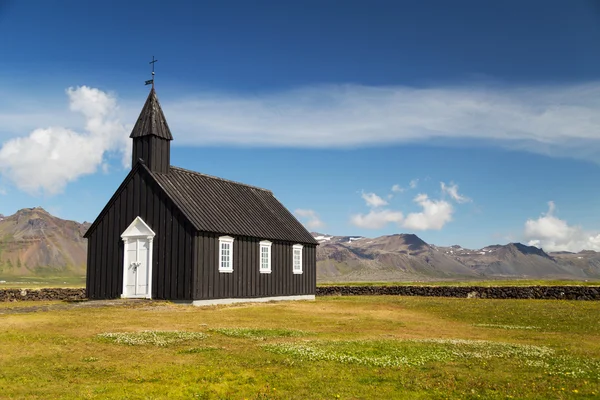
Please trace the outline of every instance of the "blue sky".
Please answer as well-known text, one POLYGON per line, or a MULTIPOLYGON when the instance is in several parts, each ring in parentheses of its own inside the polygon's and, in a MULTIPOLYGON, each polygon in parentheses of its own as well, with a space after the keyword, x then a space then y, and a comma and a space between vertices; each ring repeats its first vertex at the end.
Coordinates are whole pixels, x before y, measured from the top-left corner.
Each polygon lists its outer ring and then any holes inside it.
POLYGON ((0 213, 11 214, 23 207, 41 206, 65 219, 93 220, 129 170, 129 133, 148 93, 149 61, 156 55, 156 89, 173 134, 172 161, 174 165, 268 188, 311 229, 329 234, 375 236, 396 233, 415 233, 431 244, 476 247, 519 240, 553 250, 600 249, 600 74, 600 3, 592 1, 415 1, 280 1, 160 2, 0 1, 0 213))

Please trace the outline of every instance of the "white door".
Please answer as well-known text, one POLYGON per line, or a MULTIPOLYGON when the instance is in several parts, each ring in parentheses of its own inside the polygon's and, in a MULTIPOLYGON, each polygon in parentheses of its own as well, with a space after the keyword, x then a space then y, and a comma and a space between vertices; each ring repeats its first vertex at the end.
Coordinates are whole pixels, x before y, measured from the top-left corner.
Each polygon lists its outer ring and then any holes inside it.
POLYGON ((126 268, 125 274, 124 297, 137 297, 144 298, 149 297, 149 290, 150 286, 149 277, 149 270, 150 240, 147 238, 129 238, 125 244, 126 255, 124 268, 126 268))

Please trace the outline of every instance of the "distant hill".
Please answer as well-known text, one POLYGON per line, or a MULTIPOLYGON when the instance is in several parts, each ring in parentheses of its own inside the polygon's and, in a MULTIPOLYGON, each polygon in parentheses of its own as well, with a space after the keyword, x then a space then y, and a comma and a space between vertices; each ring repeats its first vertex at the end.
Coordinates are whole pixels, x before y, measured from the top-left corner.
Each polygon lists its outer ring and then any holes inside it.
POLYGON ((47 275, 80 275, 85 274, 87 251, 87 240, 82 237, 90 223, 81 223, 61 219, 53 216, 43 209, 38 207, 23 209, 10 216, 0 216, 0 275, 8 276, 47 275))
MULTIPOLYGON (((430 245, 414 234, 399 234, 370 238, 358 236, 333 236, 316 232, 312 234, 320 243, 317 249, 317 278, 319 282, 368 281, 413 281, 491 279, 600 279, 600 253, 594 251, 545 253, 542 249, 517 243, 488 246, 477 250, 466 249, 458 245, 447 247, 430 245)), ((91 224, 60 219, 39 207, 22 209, 10 216, 0 215, 0 276, 84 275, 87 255, 87 240, 82 237, 91 224)))
POLYGON ((510 243, 506 245, 495 245, 476 250, 465 249, 458 245, 443 247, 428 244, 414 234, 400 234, 370 238, 355 236, 334 236, 318 233, 312 234, 320 243, 317 252, 317 276, 319 281, 363 281, 477 279, 600 279, 600 253, 589 251, 578 253, 561 252, 548 254, 539 248, 518 243, 510 243))

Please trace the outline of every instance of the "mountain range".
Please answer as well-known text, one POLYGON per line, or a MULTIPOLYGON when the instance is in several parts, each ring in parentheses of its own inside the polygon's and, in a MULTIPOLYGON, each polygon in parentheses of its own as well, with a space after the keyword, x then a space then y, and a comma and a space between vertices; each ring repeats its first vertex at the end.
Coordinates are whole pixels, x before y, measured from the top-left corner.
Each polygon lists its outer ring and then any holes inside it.
MULTIPOLYGON (((578 253, 562 252, 547 253, 539 248, 516 243, 489 246, 474 250, 455 245, 448 248, 427 243, 414 234, 399 234, 370 238, 355 236, 333 236, 314 232, 313 236, 321 243, 317 249, 317 277, 319 282, 378 281, 423 281, 446 280, 505 279, 600 279, 600 253, 593 251, 583 251, 578 253)), ((84 275, 87 255, 87 242, 82 236, 90 226, 89 222, 80 223, 55 217, 41 207, 23 209, 10 216, 0 215, 0 276, 73 275, 84 275)))
POLYGON ((498 279, 574 279, 583 280, 600 278, 600 253, 593 251, 583 251, 579 253, 561 252, 547 253, 536 247, 515 243, 488 246, 481 249, 466 249, 458 245, 446 247, 429 244, 413 234, 398 234, 373 238, 368 238, 357 236, 332 236, 314 232, 313 236, 319 241, 320 245, 317 250, 317 277, 320 282, 363 281, 404 281, 498 279))

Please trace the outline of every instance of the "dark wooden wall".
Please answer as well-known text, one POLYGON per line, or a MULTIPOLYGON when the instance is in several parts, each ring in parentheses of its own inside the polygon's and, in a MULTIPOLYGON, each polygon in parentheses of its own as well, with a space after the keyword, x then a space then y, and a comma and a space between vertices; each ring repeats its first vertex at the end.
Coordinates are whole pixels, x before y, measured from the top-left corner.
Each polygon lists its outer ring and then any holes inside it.
POLYGON ((159 299, 186 300, 192 299, 193 265, 195 264, 193 246, 195 230, 172 203, 155 184, 143 168, 137 168, 136 172, 129 176, 117 192, 101 215, 98 223, 88 237, 87 290, 88 298, 97 299, 119 298, 122 294, 123 276, 123 255, 124 247, 121 235, 136 217, 140 216, 156 234, 153 245, 152 297, 159 299))
POLYGON ((153 135, 140 136, 133 139, 132 166, 137 163, 138 159, 142 159, 151 171, 162 173, 168 173, 170 162, 170 141, 153 135))
POLYGON ((303 245, 303 274, 293 274, 292 267, 292 246, 296 243, 273 242, 271 250, 272 262, 270 274, 259 273, 259 239, 247 237, 234 237, 233 256, 233 273, 219 273, 219 235, 201 232, 196 238, 196 253, 195 257, 198 261, 196 266, 194 286, 194 299, 244 298, 299 295, 314 295, 316 290, 316 245, 303 245))

